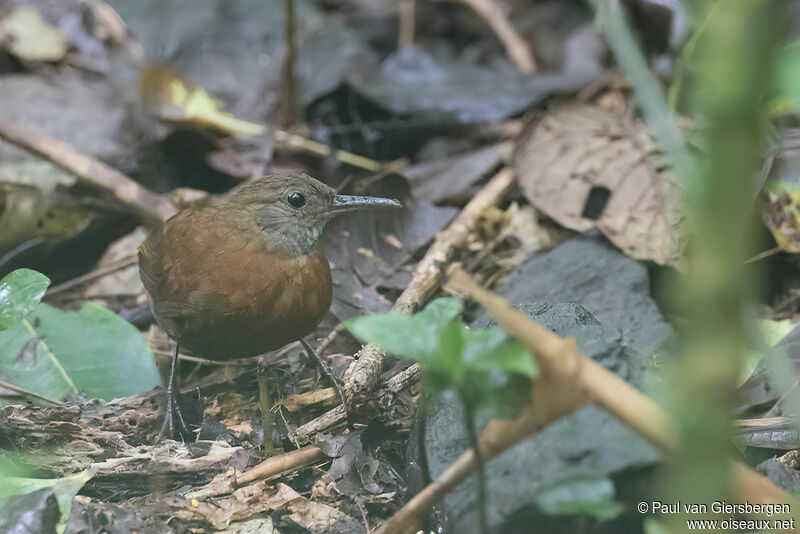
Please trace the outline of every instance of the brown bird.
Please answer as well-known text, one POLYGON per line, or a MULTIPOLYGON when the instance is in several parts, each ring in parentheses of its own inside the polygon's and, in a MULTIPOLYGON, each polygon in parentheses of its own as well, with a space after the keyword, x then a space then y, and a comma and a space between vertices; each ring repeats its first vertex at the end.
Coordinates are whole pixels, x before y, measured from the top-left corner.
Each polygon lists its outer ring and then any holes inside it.
POLYGON ((200 356, 214 360, 226 360, 260 355, 302 338, 316 327, 332 302, 331 270, 320 244, 320 238, 327 222, 334 216, 347 211, 380 207, 401 207, 397 201, 383 198, 338 195, 328 186, 304 174, 267 176, 242 187, 222 202, 201 209, 184 211, 174 216, 150 234, 138 250, 140 276, 149 295, 151 308, 156 321, 177 343, 172 359, 167 392, 167 412, 158 438, 163 436, 167 427, 174 434, 173 411, 185 432, 186 428, 173 394, 178 347, 183 347, 200 356))

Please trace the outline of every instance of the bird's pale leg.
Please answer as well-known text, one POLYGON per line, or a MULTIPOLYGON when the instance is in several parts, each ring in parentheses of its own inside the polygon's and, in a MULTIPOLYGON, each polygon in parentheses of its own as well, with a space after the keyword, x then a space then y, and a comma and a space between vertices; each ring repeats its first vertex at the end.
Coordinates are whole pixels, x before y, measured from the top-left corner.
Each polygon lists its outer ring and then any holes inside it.
POLYGON ((178 422, 178 427, 180 435, 187 434, 191 434, 181 414, 179 406, 175 397, 174 386, 175 388, 175 373, 178 362, 179 346, 176 344, 172 359, 169 379, 167 387, 167 398, 165 418, 159 433, 155 441, 161 441, 166 434, 168 428, 170 438, 175 436, 175 424, 173 420, 173 413, 177 414, 178 422))
POLYGON ((259 390, 259 402, 262 418, 263 440, 263 448, 264 458, 268 458, 272 457, 274 453, 273 434, 274 423, 271 411, 272 407, 272 403, 269 394, 269 379, 266 372, 266 366, 265 355, 261 355, 258 360, 257 371, 257 379, 259 390))
POLYGON ((316 352, 304 338, 300 338, 300 342, 309 355, 313 357, 318 363, 324 375, 328 377, 332 383, 342 401, 345 402, 345 398, 338 380, 332 372, 323 358, 319 355, 316 352))

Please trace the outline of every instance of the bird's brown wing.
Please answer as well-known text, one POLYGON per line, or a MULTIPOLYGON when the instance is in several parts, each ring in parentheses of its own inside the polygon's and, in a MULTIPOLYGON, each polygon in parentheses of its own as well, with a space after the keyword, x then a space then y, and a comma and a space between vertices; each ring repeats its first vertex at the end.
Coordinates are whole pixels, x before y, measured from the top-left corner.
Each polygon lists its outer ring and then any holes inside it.
POLYGON ((163 265, 159 259, 162 253, 161 243, 162 243, 163 228, 158 228, 152 232, 148 237, 140 246, 138 250, 138 261, 140 277, 147 292, 151 295, 155 293, 158 289, 159 281, 163 279, 163 265))

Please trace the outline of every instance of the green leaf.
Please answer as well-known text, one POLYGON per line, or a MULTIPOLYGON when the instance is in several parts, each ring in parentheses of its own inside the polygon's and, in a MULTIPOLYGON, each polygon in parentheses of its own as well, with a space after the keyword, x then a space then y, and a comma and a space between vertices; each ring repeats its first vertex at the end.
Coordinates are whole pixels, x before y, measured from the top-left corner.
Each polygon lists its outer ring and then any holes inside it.
POLYGON ((26 318, 17 328, 0 332, 0 376, 23 388, 46 397, 57 398, 80 392, 92 398, 112 399, 150 389, 161 383, 149 348, 140 332, 130 324, 112 312, 98 305, 87 302, 79 312, 65 312, 43 304, 26 318))
POLYGON ((522 375, 509 372, 499 368, 495 368, 490 371, 478 373, 472 372, 467 375, 464 388, 465 393, 462 399, 472 404, 475 410, 487 415, 491 418, 515 418, 523 408, 531 403, 531 383, 530 379, 522 375))
POLYGON ((32 311, 37 307, 47 288, 50 284, 50 280, 45 275, 29 269, 18 269, 5 276, 0 282, 0 331, 10 329, 18 326, 23 317, 32 311))
POLYGON ((59 505, 60 519, 57 528, 58 533, 63 533, 69 515, 73 499, 87 481, 93 477, 93 472, 89 469, 66 478, 52 479, 22 478, 2 476, 0 472, 0 507, 6 498, 15 495, 24 495, 45 488, 52 487, 59 505))
POLYGON ((497 328, 482 330, 473 330, 465 329, 464 334, 464 351, 463 358, 472 369, 489 370, 496 367, 512 373, 520 374, 531 378, 537 376, 538 369, 530 352, 522 343, 509 337, 506 333, 497 328))
POLYGON ((357 318, 346 322, 345 325, 360 341, 377 345, 384 351, 403 357, 426 363, 437 354, 441 331, 458 316, 461 310, 461 301, 451 298, 441 298, 433 301, 422 311, 413 316, 408 316, 396 313, 376 314, 357 318))
POLYGON ((588 515, 601 520, 608 520, 616 518, 623 510, 623 506, 614 500, 615 496, 615 489, 613 483, 608 477, 603 475, 586 473, 567 477, 548 485, 537 492, 536 503, 543 512, 552 515, 568 515, 577 514, 588 515))
POLYGON ((439 343, 435 354, 426 364, 426 369, 432 372, 439 372, 448 376, 451 383, 456 387, 462 382, 467 370, 462 357, 464 349, 464 337, 463 332, 467 327, 462 323, 453 321, 440 332, 439 343))

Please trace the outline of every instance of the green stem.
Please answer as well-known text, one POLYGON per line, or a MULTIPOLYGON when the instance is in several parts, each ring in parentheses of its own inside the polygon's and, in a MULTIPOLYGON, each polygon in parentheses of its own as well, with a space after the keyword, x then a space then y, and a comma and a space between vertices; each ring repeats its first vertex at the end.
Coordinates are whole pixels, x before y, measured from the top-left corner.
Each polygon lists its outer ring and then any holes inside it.
POLYGON ((616 60, 625 73, 633 89, 636 100, 653 134, 657 145, 666 155, 684 187, 693 174, 693 166, 686 150, 684 138, 676 119, 665 100, 661 84, 649 67, 627 22, 623 8, 619 0, 590 0, 597 13, 596 22, 616 60))
POLYGON ((475 489, 478 506, 478 514, 479 518, 478 529, 479 534, 484 534, 488 533, 485 465, 479 450, 474 408, 465 395, 461 395, 461 402, 464 409, 465 417, 465 424, 470 445, 474 452, 476 465, 476 485, 475 489))

